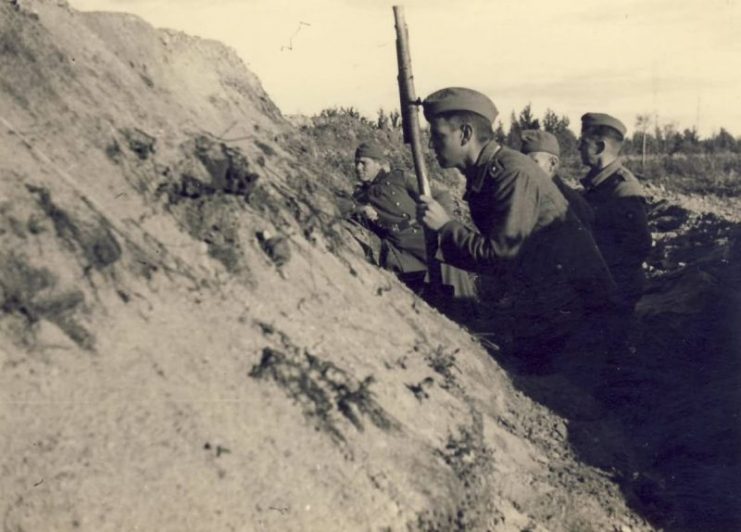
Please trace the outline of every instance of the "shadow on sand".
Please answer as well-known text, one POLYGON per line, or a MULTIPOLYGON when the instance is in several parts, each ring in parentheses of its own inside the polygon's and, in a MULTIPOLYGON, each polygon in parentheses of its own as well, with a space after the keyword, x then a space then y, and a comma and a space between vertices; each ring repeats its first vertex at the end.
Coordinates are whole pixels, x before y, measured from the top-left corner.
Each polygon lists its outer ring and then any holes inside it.
POLYGON ((741 530, 741 266, 741 239, 737 232, 724 257, 699 263, 670 275, 656 278, 637 308, 631 343, 634 347, 591 382, 576 382, 563 377, 566 363, 562 361, 557 374, 535 375, 518 372, 515 363, 500 352, 492 352, 492 356, 509 372, 516 387, 568 420, 570 443, 579 460, 609 472, 620 487, 629 505, 656 527, 668 530, 741 530))

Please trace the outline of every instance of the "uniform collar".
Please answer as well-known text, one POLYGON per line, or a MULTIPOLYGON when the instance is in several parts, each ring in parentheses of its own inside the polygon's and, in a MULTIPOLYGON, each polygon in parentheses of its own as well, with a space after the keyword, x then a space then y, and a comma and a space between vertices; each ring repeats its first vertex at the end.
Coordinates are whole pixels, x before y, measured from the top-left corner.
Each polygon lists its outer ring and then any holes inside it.
POLYGON ((619 157, 605 167, 600 170, 590 170, 587 174, 581 181, 581 182, 585 189, 592 189, 597 187, 618 170, 622 166, 622 162, 619 157))
POLYGON ((381 179, 383 178, 385 174, 383 170, 381 170, 374 179, 367 181, 363 181, 357 184, 355 188, 356 192, 364 192, 371 188, 374 184, 380 183, 381 179))
POLYGON ((381 183, 388 175, 388 173, 382 168, 374 179, 368 182, 368 186, 369 186, 381 183))
POLYGON ((493 141, 489 141, 482 149, 475 164, 470 170, 466 172, 466 176, 470 176, 468 180, 468 188, 477 192, 480 191, 483 181, 487 174, 488 162, 493 159, 503 146, 493 141))

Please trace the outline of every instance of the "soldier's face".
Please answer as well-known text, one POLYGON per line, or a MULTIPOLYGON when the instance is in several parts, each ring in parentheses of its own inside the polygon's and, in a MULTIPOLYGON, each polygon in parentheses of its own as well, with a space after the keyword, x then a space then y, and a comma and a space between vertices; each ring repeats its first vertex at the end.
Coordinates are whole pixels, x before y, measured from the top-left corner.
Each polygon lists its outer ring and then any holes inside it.
POLYGON ((547 152, 532 152, 528 154, 531 159, 550 177, 554 176, 558 168, 559 162, 559 158, 547 152))
POLYGON ((589 166, 594 166, 598 164, 601 152, 602 152, 602 144, 597 140, 582 133, 579 140, 578 148, 582 163, 589 166))
POLYGON ((462 140, 463 133, 460 127, 453 127, 447 119, 437 117, 433 119, 430 125, 430 137, 429 146, 435 153, 438 162, 442 168, 462 167, 465 153, 464 153, 462 140))
POLYGON ((382 163, 372 158, 366 157, 360 157, 355 160, 355 169, 357 178, 363 182, 371 181, 376 178, 382 168, 382 163))

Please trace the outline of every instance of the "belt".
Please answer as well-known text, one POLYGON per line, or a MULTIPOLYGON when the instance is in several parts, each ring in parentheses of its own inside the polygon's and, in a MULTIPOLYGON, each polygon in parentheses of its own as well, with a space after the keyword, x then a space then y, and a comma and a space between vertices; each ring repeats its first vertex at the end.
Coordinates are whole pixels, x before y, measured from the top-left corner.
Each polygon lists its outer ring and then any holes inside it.
POLYGON ((407 219, 402 221, 398 223, 390 224, 378 224, 385 229, 394 232, 399 232, 404 231, 410 228, 415 228, 420 226, 416 220, 411 220, 407 219))

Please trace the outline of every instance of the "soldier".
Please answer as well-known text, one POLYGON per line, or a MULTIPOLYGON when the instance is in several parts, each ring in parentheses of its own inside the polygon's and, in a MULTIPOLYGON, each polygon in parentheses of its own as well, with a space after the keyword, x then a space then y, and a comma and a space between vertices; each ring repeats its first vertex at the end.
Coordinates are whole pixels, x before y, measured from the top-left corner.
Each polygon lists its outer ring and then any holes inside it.
POLYGON ((355 153, 355 167, 356 175, 360 183, 353 195, 356 205, 355 212, 369 229, 382 238, 380 262, 382 266, 395 272, 399 278, 415 292, 420 292, 426 275, 425 244, 422 228, 416 224, 412 214, 415 207, 412 184, 400 169, 392 171, 380 146, 371 142, 359 144, 355 153))
POLYGON ((551 179, 565 198, 576 215, 585 227, 590 228, 595 217, 591 207, 578 191, 570 187, 558 174, 560 163, 560 146, 556 136, 546 131, 538 130, 523 130, 521 134, 521 152, 527 155, 536 162, 551 179))
MULTIPOLYGON (((359 145, 355 154, 356 175, 360 182, 353 195, 355 215, 360 217, 364 224, 382 239, 380 265, 396 273, 408 287, 418 294, 422 292, 427 272, 426 249, 423 227, 415 219, 416 205, 419 195, 416 188, 416 181, 406 176, 403 171, 390 168, 382 149, 376 143, 367 142, 359 145)), ((443 281, 453 289, 453 295, 456 299, 454 314, 466 311, 465 300, 474 300, 476 295, 473 278, 466 272, 447 266, 442 268, 443 281)), ((435 195, 452 213, 452 199, 448 194, 440 192, 435 195)))
POLYGON ((434 198, 422 196, 418 208, 418 219, 438 234, 441 254, 445 262, 467 270, 489 274, 511 281, 514 301, 513 350, 527 371, 548 371, 549 357, 557 353, 575 350, 573 342, 602 335, 600 318, 610 312, 614 283, 589 233, 576 218, 556 186, 530 158, 495 142, 491 126, 498 112, 489 98, 478 92, 464 88, 445 88, 430 95, 423 101, 424 113, 430 125, 430 143, 442 168, 459 168, 466 176, 466 198, 477 232, 451 218, 434 198))
POLYGON ((581 181, 585 188, 584 197, 594 210, 593 232, 594 238, 615 280, 625 313, 631 314, 642 293, 645 277, 642 266, 652 246, 651 234, 648 227, 644 191, 637 179, 620 161, 619 154, 626 131, 624 124, 612 116, 598 113, 587 113, 582 116, 582 128, 579 146, 581 161, 591 169, 581 181))

